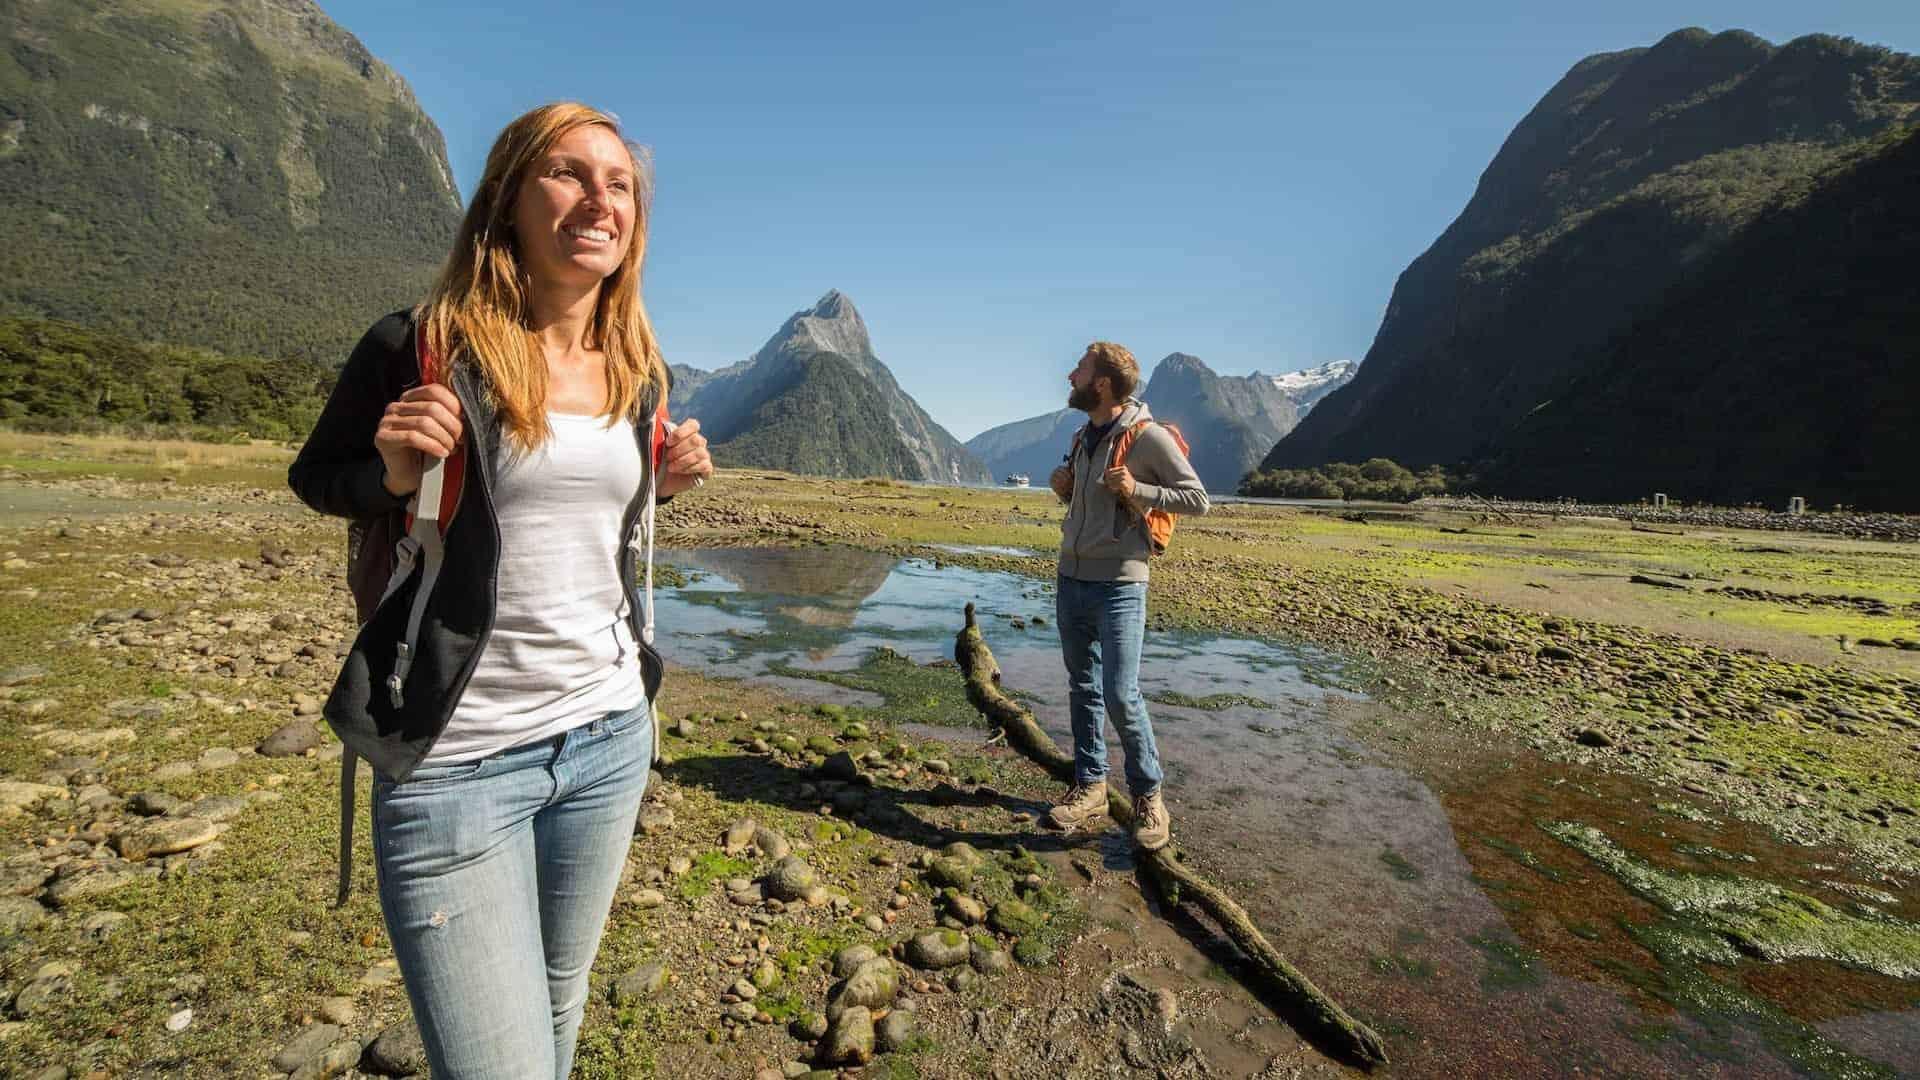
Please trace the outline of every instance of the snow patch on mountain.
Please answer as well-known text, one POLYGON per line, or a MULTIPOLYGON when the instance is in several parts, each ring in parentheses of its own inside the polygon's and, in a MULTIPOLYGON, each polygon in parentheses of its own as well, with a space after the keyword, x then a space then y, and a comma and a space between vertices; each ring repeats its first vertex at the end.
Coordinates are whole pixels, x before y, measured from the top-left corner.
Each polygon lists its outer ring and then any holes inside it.
POLYGON ((1303 416, 1319 401, 1351 380, 1359 365, 1359 361, 1335 361, 1304 370, 1270 376, 1272 383, 1292 400, 1299 414, 1303 416))

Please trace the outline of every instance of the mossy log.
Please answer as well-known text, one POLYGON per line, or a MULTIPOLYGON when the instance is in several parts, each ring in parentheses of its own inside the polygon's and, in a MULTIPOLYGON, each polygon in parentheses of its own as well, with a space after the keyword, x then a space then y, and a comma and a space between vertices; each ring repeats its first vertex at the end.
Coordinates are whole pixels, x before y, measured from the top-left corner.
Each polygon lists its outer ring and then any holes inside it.
MULTIPOLYGON (((1388 1061, 1381 1037, 1343 1010, 1273 947, 1241 906, 1224 891, 1183 862, 1174 844, 1155 851, 1139 853, 1140 863, 1170 902, 1193 901, 1206 911, 1251 960, 1252 989, 1270 1007, 1328 1053, 1369 1070, 1388 1061)), ((956 638, 955 659, 965 678, 969 701, 1006 737, 1009 745, 1066 784, 1073 780, 1073 761, 1039 725, 1030 712, 1006 695, 999 686, 1000 670, 977 624, 974 605, 965 607, 965 626, 956 638)), ((1109 789, 1109 815, 1126 828, 1134 821, 1131 801, 1114 788, 1109 789)))

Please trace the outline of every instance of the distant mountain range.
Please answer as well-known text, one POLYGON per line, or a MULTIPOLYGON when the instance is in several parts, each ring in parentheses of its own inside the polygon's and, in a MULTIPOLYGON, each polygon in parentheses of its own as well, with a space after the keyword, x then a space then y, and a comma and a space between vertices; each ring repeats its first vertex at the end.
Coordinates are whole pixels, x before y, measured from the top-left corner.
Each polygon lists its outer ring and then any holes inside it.
MULTIPOLYGON (((1156 364, 1141 395, 1156 417, 1178 425, 1188 441, 1194 466, 1210 492, 1232 492, 1244 474, 1295 424, 1297 417, 1353 375, 1354 362, 1338 362, 1286 375, 1221 376, 1196 357, 1174 352, 1156 364)), ((1063 459, 1074 432, 1087 421, 1085 413, 1066 408, 992 428, 967 441, 966 448, 984 461, 995 475, 1025 474, 1037 485, 1063 459)))
POLYGON ((71 319, 139 339, 198 345, 235 353, 339 363, 375 318, 420 299, 449 248, 461 209, 441 134, 400 77, 308 0, 61 0, 0 3, 0 314, 71 319))
MULTIPOLYGON (((1574 65, 1512 131, 1459 216, 1401 275, 1366 359, 1277 376, 1221 376, 1185 353, 1163 359, 1142 392, 1160 418, 1181 424, 1207 486, 1229 491, 1248 467, 1299 468, 1387 456, 1409 467, 1445 464, 1477 491, 1517 495, 1775 502, 1796 493, 1821 506, 1919 510, 1920 344, 1914 337, 1920 197, 1920 59, 1819 34, 1776 46, 1749 33, 1687 29, 1647 47, 1594 55, 1574 65)), ((256 401, 262 385, 314 393, 302 364, 336 365, 374 318, 420 299, 448 248, 461 210, 440 133, 400 78, 309 0, 0 0, 0 306, 16 367, 67 341, 116 341, 114 355, 145 357, 130 380, 153 391, 151 401, 81 383, 57 386, 38 375, 3 393, 8 418, 103 424, 300 425, 256 401), (237 364, 178 345, 264 358, 237 364)), ((711 373, 676 364, 672 408, 702 418, 719 461, 811 473, 979 483, 1016 471, 1043 482, 1083 418, 1064 409, 985 431, 963 447, 898 386, 847 298, 832 292, 789 319, 751 359, 711 373)))
POLYGON ((1070 446, 1072 436, 1087 420, 1086 413, 1063 407, 1052 412, 991 428, 966 441, 965 448, 984 463, 994 476, 1002 479, 1011 475, 1026 475, 1035 486, 1044 485, 1053 468, 1062 462, 1070 446))
POLYGON ((823 475, 888 477, 949 483, 986 483, 992 479, 986 468, 900 388, 889 369, 875 356, 864 322, 850 300, 838 291, 829 291, 811 308, 794 313, 752 358, 710 373, 682 366, 674 368, 679 414, 699 417, 717 462, 823 475))
POLYGON ((1774 394, 1763 374, 1799 365, 1856 372, 1883 389, 1920 363, 1891 320, 1852 308, 1842 291, 1892 297, 1883 275, 1914 276, 1884 261, 1899 240, 1864 234, 1847 223, 1868 219, 1903 228, 1900 216, 1883 203, 1836 204, 1836 198, 1915 198, 1913 179, 1898 180, 1902 135, 1920 119, 1920 60, 1823 34, 1775 46, 1750 33, 1674 32, 1652 47, 1597 55, 1577 63, 1512 132, 1458 219, 1401 275, 1373 345, 1350 384, 1326 397, 1265 459, 1266 468, 1298 468, 1381 456, 1415 467, 1437 463, 1477 472, 1482 490, 1590 497, 1649 494, 1651 481, 1678 498, 1734 501, 1792 489, 1821 504, 1888 489, 1832 462, 1873 457, 1856 409, 1827 394, 1757 402, 1774 394), (1787 245, 1742 237, 1766 223, 1770 237, 1796 233, 1791 220, 1820 220, 1835 229, 1818 244, 1818 264, 1832 272, 1825 299, 1787 245), (1756 428, 1778 431, 1781 451, 1795 440, 1804 452, 1750 454, 1756 428), (1678 328, 1689 320, 1726 331, 1716 342, 1678 328), (1750 351, 1730 362, 1726 343, 1738 340, 1750 351), (1736 304, 1731 280, 1754 291, 1736 304), (1774 327, 1775 337, 1754 337, 1754 325, 1774 327), (1730 400, 1751 403, 1738 416, 1727 411, 1730 400), (1876 376, 1864 357, 1885 360, 1876 376))

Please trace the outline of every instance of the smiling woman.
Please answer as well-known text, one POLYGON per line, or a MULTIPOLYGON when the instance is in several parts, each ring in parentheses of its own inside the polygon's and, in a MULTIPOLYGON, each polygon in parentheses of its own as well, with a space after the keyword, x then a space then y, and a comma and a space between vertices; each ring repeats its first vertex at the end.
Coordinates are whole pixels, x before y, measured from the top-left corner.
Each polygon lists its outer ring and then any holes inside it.
POLYGON ((289 480, 309 506, 405 533, 383 595, 367 615, 324 711, 345 745, 375 768, 373 824, 381 905, 434 1075, 464 1078, 564 1077, 569 1074, 593 961, 652 763, 652 709, 663 666, 653 644, 652 591, 633 588, 641 551, 650 567, 655 503, 701 483, 713 470, 697 421, 668 422, 667 377, 639 292, 648 211, 645 160, 606 113, 568 102, 532 110, 500 134, 436 288, 419 310, 382 319, 351 357, 289 480), (432 496, 433 461, 458 463, 464 483, 447 468, 446 497, 432 496))

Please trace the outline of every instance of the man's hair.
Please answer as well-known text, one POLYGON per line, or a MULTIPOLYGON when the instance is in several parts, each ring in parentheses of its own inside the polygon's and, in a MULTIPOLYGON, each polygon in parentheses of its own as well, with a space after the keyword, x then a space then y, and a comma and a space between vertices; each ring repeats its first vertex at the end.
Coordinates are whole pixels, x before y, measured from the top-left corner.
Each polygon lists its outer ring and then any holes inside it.
POLYGON ((1124 401, 1132 396, 1139 383, 1139 366, 1133 354, 1123 346, 1111 342, 1096 341, 1087 346, 1086 353, 1093 358, 1095 377, 1108 377, 1115 401, 1124 401))

